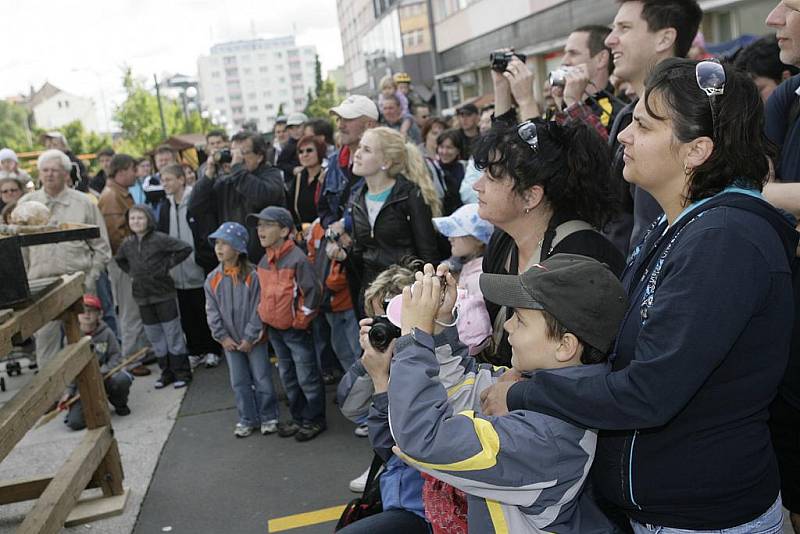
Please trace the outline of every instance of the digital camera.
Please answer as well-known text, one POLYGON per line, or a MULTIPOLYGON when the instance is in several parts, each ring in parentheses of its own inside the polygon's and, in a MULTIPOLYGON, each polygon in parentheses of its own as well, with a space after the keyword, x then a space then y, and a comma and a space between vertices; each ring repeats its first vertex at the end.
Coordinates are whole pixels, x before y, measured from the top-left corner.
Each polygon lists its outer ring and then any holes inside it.
POLYGON ((508 64, 515 55, 523 64, 526 60, 526 55, 510 51, 498 50, 490 53, 490 62, 492 70, 501 73, 505 72, 507 70, 508 64))
POLYGON ((390 321, 388 317, 384 315, 375 317, 368 335, 369 341, 373 348, 380 352, 384 352, 389 346, 392 340, 400 337, 402 331, 390 321))
POLYGON ((232 151, 228 148, 224 148, 214 153, 213 158, 216 164, 221 164, 232 163, 232 151))
POLYGON ((564 87, 566 83, 566 78, 567 74, 573 70, 573 67, 563 66, 559 68, 550 72, 548 76, 548 80, 551 87, 564 87))

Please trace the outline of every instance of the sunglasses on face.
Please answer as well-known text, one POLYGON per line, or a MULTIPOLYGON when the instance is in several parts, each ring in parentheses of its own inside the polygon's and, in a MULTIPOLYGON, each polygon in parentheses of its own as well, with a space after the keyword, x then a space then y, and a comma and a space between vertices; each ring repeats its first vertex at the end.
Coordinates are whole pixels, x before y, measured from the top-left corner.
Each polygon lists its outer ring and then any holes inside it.
POLYGON ((716 126, 717 120, 716 97, 724 94, 726 80, 726 76, 724 68, 717 60, 706 60, 698 63, 695 70, 696 80, 699 88, 708 96, 712 115, 712 127, 716 139, 716 126))
POLYGON ((316 150, 313 148, 308 148, 304 149, 300 149, 298 150, 298 154, 307 154, 314 153, 316 150))

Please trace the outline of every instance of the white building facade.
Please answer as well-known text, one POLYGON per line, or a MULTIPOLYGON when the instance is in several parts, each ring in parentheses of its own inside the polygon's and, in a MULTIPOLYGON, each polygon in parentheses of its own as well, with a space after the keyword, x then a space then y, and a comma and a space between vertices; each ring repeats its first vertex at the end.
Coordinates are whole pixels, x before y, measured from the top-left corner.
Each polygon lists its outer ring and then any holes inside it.
POLYGON ((35 124, 44 130, 56 129, 76 120, 81 122, 85 130, 96 132, 99 131, 96 107, 93 100, 66 92, 51 85, 42 89, 31 102, 30 107, 33 114, 35 124), (53 90, 47 92, 48 88, 53 90))
POLYGON ((258 39, 225 43, 213 46, 208 56, 198 58, 198 77, 202 110, 208 112, 212 121, 232 132, 239 130, 246 123, 256 122, 259 131, 271 131, 281 105, 285 114, 305 109, 309 92, 315 90, 316 58, 316 46, 297 46, 293 37, 281 37, 272 39, 258 39))

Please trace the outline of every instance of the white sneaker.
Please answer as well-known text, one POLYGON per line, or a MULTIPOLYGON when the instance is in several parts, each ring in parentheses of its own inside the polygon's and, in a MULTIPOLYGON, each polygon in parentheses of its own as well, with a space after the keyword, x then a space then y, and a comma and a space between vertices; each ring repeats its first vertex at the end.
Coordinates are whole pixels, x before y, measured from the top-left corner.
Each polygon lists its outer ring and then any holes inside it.
POLYGON ((368 437, 369 433, 368 427, 365 423, 364 425, 360 425, 355 428, 354 430, 354 434, 358 437, 368 437))
POLYGON ((277 425, 279 420, 271 420, 261 424, 261 434, 264 435, 276 433, 278 429, 277 425))
POLYGON ((220 362, 220 357, 212 353, 208 353, 205 358, 205 367, 210 368, 217 367, 220 362))
POLYGON ((369 473, 370 468, 367 468, 360 476, 350 481, 349 486, 350 491, 357 493, 361 493, 364 491, 369 473))
POLYGON ((253 428, 249 426, 244 425, 240 423, 237 423, 234 431, 234 435, 238 438, 242 438, 247 437, 252 434, 253 428))
POLYGON ((199 366, 204 362, 206 357, 202 355, 189 355, 190 368, 193 370, 199 366))

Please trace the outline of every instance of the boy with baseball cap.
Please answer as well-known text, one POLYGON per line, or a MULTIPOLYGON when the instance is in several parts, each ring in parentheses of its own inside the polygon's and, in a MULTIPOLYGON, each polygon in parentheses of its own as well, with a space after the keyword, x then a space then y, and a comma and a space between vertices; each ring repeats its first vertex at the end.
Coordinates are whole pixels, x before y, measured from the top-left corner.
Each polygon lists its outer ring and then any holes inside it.
MULTIPOLYGON (((454 353, 465 353, 450 328, 443 331, 435 326, 451 322, 453 277, 441 265, 437 274, 447 278, 447 293, 442 301, 442 285, 429 264, 413 286, 403 290, 402 337, 396 342, 389 383, 389 408, 391 429, 400 455, 407 463, 469 494, 469 529, 476 532, 527 532, 596 533, 612 531, 610 523, 582 490, 594 456, 597 432, 538 412, 518 411, 497 418, 479 414, 479 393, 498 378, 500 369, 477 364, 473 358, 463 356, 464 378, 461 383, 446 390, 439 381, 440 367, 433 348, 442 344, 442 337, 449 337, 454 353)), ((506 324, 515 369, 524 373, 547 372, 572 377, 591 376, 610 372, 606 359, 628 304, 622 285, 606 266, 584 256, 557 254, 519 276, 482 274, 481 288, 486 299, 516 310, 506 324)))
MULTIPOLYGON (((83 312, 78 314, 79 326, 83 335, 91 336, 92 345, 103 375, 118 365, 123 360, 118 341, 115 335, 102 319, 103 308, 100 300, 96 295, 86 294, 83 298, 83 312)), ((117 415, 125 416, 131 413, 128 403, 129 393, 133 378, 128 372, 122 370, 103 380, 109 403, 113 405, 117 415)), ((71 430, 80 430, 86 427, 80 399, 70 406, 64 422, 71 430)), ((77 385, 72 382, 58 404, 63 405, 71 397, 77 393, 77 385)))
POLYGON ((257 227, 258 239, 267 252, 256 267, 261 293, 258 314, 268 328, 268 336, 278 358, 279 374, 288 398, 292 421, 278 423, 277 429, 280 437, 295 436, 296 441, 309 441, 326 429, 325 406, 325 390, 318 368, 310 326, 318 307, 321 287, 317 276, 306 255, 289 237, 294 227, 293 217, 287 209, 279 206, 268 206, 256 214, 249 214, 246 221, 248 225, 257 227))

